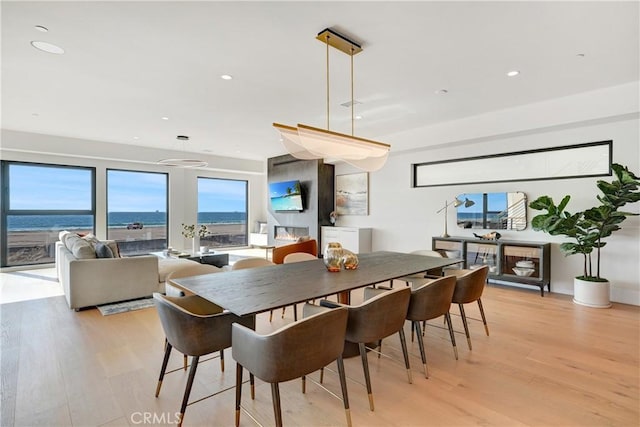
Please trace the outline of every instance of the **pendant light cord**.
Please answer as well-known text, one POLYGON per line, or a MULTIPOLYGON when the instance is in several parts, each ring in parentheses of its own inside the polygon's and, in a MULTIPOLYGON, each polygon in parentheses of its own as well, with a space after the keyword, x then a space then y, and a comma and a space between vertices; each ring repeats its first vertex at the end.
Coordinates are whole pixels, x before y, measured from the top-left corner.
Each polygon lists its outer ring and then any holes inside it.
POLYGON ((326 41, 326 82, 327 114, 327 130, 330 130, 330 100, 329 77, 329 40, 330 36, 327 34, 326 41))
POLYGON ((352 45, 351 47, 351 132, 353 137, 354 135, 354 65, 353 67, 354 61, 353 63, 354 49, 352 45))

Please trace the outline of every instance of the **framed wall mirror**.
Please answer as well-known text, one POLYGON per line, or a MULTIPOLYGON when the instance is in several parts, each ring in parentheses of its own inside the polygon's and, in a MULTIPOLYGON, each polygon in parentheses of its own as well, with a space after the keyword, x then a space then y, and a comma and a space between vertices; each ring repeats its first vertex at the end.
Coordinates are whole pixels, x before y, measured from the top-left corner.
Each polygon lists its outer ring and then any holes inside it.
POLYGON ((527 225, 527 198, 524 192, 509 192, 497 193, 483 193, 463 194, 457 197, 460 200, 465 200, 465 203, 457 207, 457 224, 460 228, 475 229, 508 230, 515 230, 520 231, 525 229, 527 225))

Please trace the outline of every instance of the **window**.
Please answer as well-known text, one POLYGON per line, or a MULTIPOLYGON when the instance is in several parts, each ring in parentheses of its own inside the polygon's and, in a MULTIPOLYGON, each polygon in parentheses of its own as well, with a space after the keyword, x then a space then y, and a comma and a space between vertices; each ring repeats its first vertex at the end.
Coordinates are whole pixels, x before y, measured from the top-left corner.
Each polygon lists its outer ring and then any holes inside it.
POLYGON ((122 255, 139 255, 161 250, 167 247, 167 231, 168 223, 167 219, 168 203, 168 175, 164 173, 130 171, 109 169, 107 173, 107 238, 118 242, 119 250, 122 255))
POLYGON ((55 243, 61 230, 67 230, 83 233, 95 232, 95 169, 91 168, 4 161, 2 165, 2 189, 1 241, 1 266, 15 266, 50 263, 55 261, 55 243))
POLYGON ((243 246, 247 245, 247 227, 248 185, 247 181, 207 178, 199 177, 198 182, 198 225, 205 225, 207 229, 207 235, 200 239, 200 246, 217 247, 243 246))

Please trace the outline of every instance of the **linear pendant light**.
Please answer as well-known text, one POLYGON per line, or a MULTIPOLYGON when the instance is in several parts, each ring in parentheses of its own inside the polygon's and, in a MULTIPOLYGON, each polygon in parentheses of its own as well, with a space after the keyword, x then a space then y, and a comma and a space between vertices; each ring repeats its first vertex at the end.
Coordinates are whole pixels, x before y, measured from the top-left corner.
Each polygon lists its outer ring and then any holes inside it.
POLYGON ((385 163, 390 149, 390 145, 354 136, 354 111, 353 82, 353 56, 363 50, 360 45, 329 29, 325 29, 315 37, 327 45, 327 130, 300 124, 295 127, 276 123, 272 125, 280 132, 281 140, 289 153, 297 158, 305 160, 325 158, 342 160, 362 170, 373 171, 380 169, 385 163), (329 45, 351 56, 351 111, 352 135, 329 131, 329 45))

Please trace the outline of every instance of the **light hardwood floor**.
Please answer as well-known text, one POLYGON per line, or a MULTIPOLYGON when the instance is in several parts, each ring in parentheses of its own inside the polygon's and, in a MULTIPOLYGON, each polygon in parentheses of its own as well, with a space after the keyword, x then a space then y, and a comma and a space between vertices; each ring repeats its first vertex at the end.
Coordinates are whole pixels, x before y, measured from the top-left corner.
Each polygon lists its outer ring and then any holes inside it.
MULTIPOLYGON (((426 340, 430 379, 423 377, 417 342, 410 344, 413 384, 408 384, 396 335, 385 340, 383 350, 397 360, 369 357, 376 411, 370 413, 359 358, 345 360, 353 426, 463 426, 467 425, 528 426, 639 426, 639 366, 640 308, 616 303, 611 309, 599 310, 574 305, 568 296, 551 294, 541 298, 537 292, 488 285, 483 298, 491 335, 486 337, 481 322, 471 322, 473 351, 467 349, 464 335, 456 335, 460 359, 455 361, 446 331, 433 327, 427 329, 426 340)), ((66 425, 83 426, 169 425, 175 421, 187 375, 180 369, 166 376, 159 399, 153 396, 162 357, 164 336, 154 308, 104 317, 95 309, 77 312, 68 309, 62 296, 46 298, 0 305, 2 327, 1 356, 2 401, 0 425, 5 426, 66 425)), ((341 402, 310 382, 304 395, 297 380, 281 385, 284 425, 294 426, 346 425, 341 402)), ((184 426, 208 425, 229 426, 234 423, 234 391, 230 390, 188 406, 184 426)), ((225 373, 221 373, 217 359, 201 364, 191 395, 192 401, 234 384, 235 364, 228 349, 225 373)), ((258 382, 255 402, 244 391, 243 406, 264 426, 274 425, 269 385, 258 382)), ((258 316, 258 330, 263 333, 291 321, 292 310, 287 310, 287 317, 268 323, 268 315, 258 316)), ((325 385, 339 396, 340 388, 336 373, 325 374, 325 385)), ((170 368, 180 368, 181 357, 174 353, 170 368)), ((246 413, 242 413, 241 426, 255 425, 246 413)), ((468 315, 478 317, 477 306, 467 306, 468 315)), ((460 318, 453 317, 456 329, 461 330, 460 318)))

